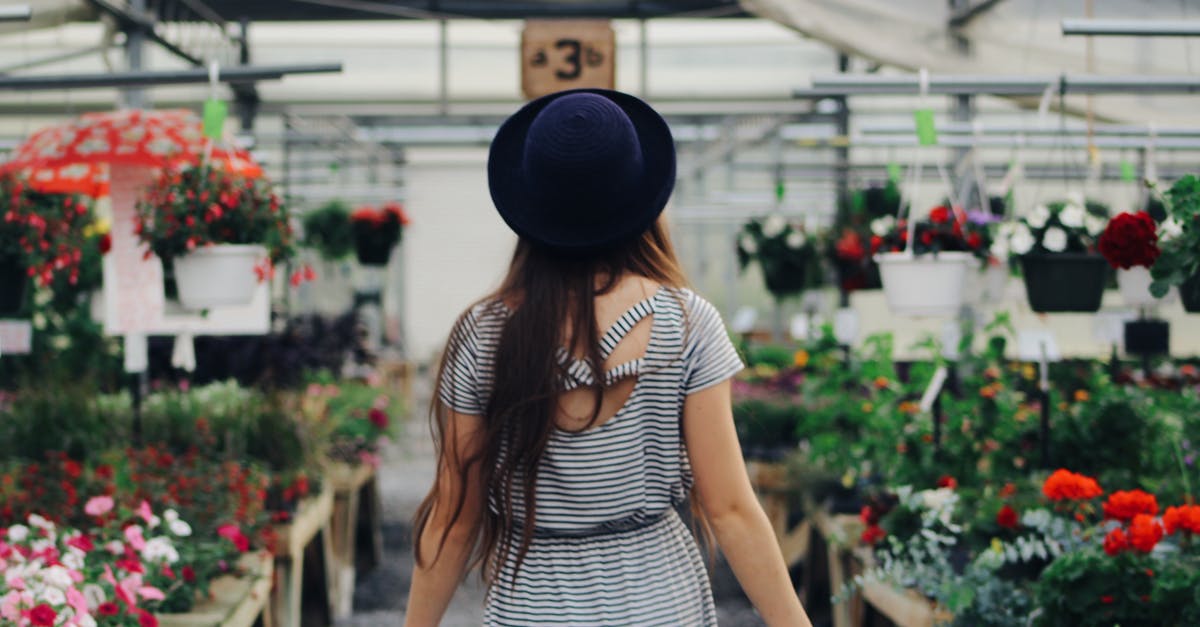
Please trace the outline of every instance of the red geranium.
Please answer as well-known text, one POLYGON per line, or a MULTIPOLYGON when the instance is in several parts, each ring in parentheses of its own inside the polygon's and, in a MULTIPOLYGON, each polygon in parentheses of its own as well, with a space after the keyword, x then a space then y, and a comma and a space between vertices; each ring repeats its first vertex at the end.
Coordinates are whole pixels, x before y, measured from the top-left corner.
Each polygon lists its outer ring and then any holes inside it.
POLYGON ((32 608, 29 612, 29 616, 30 624, 37 627, 52 627, 57 619, 57 614, 52 607, 43 603, 32 608))
POLYGON ((1019 525, 1019 517, 1017 511, 1009 505, 1005 504, 1000 510, 996 517, 996 522, 1000 527, 1008 529, 1016 529, 1019 525))
POLYGON ((950 210, 944 206, 937 206, 930 210, 929 217, 930 221, 936 224, 944 224, 949 222, 951 218, 950 210))
POLYGON ((1099 239, 1098 246, 1101 253, 1113 268, 1149 267, 1153 265, 1160 253, 1157 243, 1156 225, 1149 213, 1143 211, 1136 213, 1125 213, 1114 216, 1099 239))
POLYGON ((1071 472, 1065 469, 1058 469, 1043 483, 1043 494, 1049 499, 1054 501, 1067 500, 1088 500, 1099 496, 1104 492, 1094 478, 1071 472))
MULTIPOLYGON (((846 261, 858 263, 863 260, 866 254, 861 237, 858 232, 851 229, 846 229, 840 238, 835 242, 835 253, 837 257, 846 261)), ((876 240, 882 241, 878 236, 872 236, 872 243, 873 252, 877 248, 875 244, 876 240)))
POLYGON ((1155 496, 1138 489, 1130 491, 1117 491, 1112 493, 1103 505, 1103 510, 1106 518, 1128 522, 1133 519, 1136 514, 1143 514, 1154 515, 1158 513, 1159 507, 1155 496))
POLYGON ((1135 548, 1144 553, 1149 553, 1164 536, 1164 530, 1161 524, 1151 516, 1146 514, 1137 514, 1133 519, 1129 528, 1129 543, 1135 548))
POLYGON ((376 407, 372 407, 368 413, 368 419, 374 426, 380 429, 386 429, 389 423, 389 418, 386 412, 376 407))
POLYGON ((937 488, 947 488, 954 489, 958 487, 958 483, 956 479, 952 476, 948 475, 942 475, 937 481, 937 488))
POLYGON ((885 538, 887 534, 879 525, 871 525, 866 528, 861 535, 860 539, 863 544, 869 545, 873 545, 885 538))
POLYGON ((1104 551, 1111 556, 1115 556, 1129 547, 1129 540, 1124 530, 1120 528, 1116 528, 1109 532, 1105 538, 1104 543, 1104 551))
POLYGON ((1162 520, 1165 530, 1167 534, 1172 534, 1181 529, 1191 533, 1200 535, 1200 505, 1185 505, 1177 507, 1169 507, 1164 514, 1162 520))
POLYGON ((102 616, 114 616, 118 614, 120 610, 119 606, 115 602, 107 601, 99 604, 96 612, 102 616))

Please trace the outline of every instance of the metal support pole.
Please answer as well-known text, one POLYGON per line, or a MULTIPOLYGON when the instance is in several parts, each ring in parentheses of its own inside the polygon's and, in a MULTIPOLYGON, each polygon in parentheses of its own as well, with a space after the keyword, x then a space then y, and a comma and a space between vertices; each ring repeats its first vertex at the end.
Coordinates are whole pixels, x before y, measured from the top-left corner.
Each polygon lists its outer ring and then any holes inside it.
MULTIPOLYGON (((125 33, 126 37, 125 50, 128 69, 132 72, 137 72, 144 69, 143 55, 146 39, 144 27, 138 24, 130 23, 125 33)), ((123 90, 123 98, 124 104, 127 108, 140 109, 148 107, 145 91, 142 87, 131 86, 123 90)), ((146 9, 146 0, 129 0, 129 9, 141 15, 146 9)))
MULTIPOLYGON (((242 137, 252 139, 254 134, 254 127, 261 100, 253 83, 249 85, 240 85, 233 90, 241 126, 242 137)), ((239 65, 243 67, 249 66, 251 62, 251 54, 249 38, 250 19, 243 17, 239 23, 239 65)))
POLYGON ((448 21, 444 19, 439 21, 439 81, 438 85, 439 103, 439 110, 442 116, 449 114, 449 64, 448 21))
POLYGON ((648 69, 649 65, 648 58, 649 49, 648 36, 648 24, 647 20, 643 19, 639 21, 639 61, 640 65, 639 74, 639 92, 643 100, 649 98, 649 80, 648 69))

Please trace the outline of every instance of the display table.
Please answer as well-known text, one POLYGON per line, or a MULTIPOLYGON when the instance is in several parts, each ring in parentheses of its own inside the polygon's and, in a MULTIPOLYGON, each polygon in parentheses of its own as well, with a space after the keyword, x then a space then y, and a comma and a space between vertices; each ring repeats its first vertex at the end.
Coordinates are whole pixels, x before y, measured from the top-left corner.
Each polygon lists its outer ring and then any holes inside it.
POLYGON ((275 572, 271 601, 273 621, 265 627, 299 627, 303 624, 332 624, 332 618, 332 542, 329 527, 334 501, 334 493, 327 485, 320 494, 302 501, 291 523, 274 526, 276 541, 274 546, 275 572))
POLYGON ((381 510, 376 470, 373 466, 365 464, 351 465, 343 463, 330 463, 326 471, 326 481, 334 496, 330 528, 332 543, 332 580, 333 614, 336 619, 347 618, 353 611, 353 599, 357 575, 368 572, 380 563, 382 556, 381 510))
POLYGON ((262 551, 245 555, 238 561, 238 567, 244 574, 240 576, 226 575, 211 581, 209 598, 197 603, 189 613, 155 614, 160 627, 251 627, 261 616, 264 624, 271 624, 269 599, 271 594, 272 578, 274 561, 269 553, 262 551))

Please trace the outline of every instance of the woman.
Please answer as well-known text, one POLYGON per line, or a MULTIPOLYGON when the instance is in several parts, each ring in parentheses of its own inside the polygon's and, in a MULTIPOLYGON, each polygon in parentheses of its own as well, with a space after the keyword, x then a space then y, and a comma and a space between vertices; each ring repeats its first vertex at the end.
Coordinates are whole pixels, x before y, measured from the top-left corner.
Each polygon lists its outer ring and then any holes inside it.
POLYGON ((710 584, 697 544, 675 510, 692 495, 694 517, 718 542, 745 591, 769 626, 810 625, 793 589, 772 529, 749 484, 732 420, 729 379, 743 367, 714 307, 684 286, 685 281, 660 218, 675 181, 675 152, 667 123, 647 105, 630 95, 604 90, 574 90, 531 101, 502 125, 491 146, 488 168, 490 193, 502 218, 521 237, 502 288, 465 312, 454 327, 437 378, 433 418, 439 453, 439 471, 433 488, 417 512, 415 527, 417 562, 408 602, 407 626, 437 626, 464 573, 478 565, 488 583, 485 625, 716 625, 710 584))

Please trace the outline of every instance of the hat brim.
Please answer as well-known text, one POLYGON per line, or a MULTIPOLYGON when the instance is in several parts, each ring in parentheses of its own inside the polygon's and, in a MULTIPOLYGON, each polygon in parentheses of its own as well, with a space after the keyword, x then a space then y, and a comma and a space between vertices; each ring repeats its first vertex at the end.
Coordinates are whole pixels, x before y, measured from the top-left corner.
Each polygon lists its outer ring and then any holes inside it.
POLYGON ((658 218, 669 200, 676 179, 676 155, 674 141, 667 123, 658 113, 640 99, 617 91, 598 89, 576 89, 551 94, 529 102, 502 124, 491 144, 488 163, 488 180, 491 197, 499 213, 508 226, 521 237, 561 252, 581 254, 608 249, 631 240, 647 230, 658 218), (549 104, 560 97, 575 93, 590 93, 605 97, 620 107, 632 122, 642 150, 644 169, 639 181, 629 189, 618 190, 614 196, 623 207, 614 207, 613 220, 600 229, 591 224, 585 228, 553 228, 534 217, 545 214, 522 168, 527 133, 534 119, 549 104))

